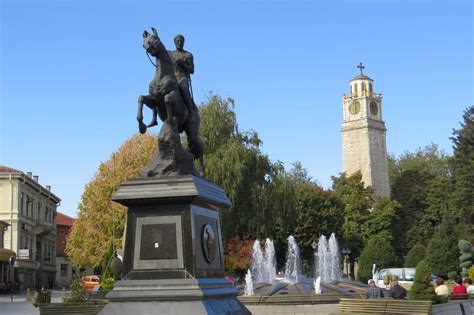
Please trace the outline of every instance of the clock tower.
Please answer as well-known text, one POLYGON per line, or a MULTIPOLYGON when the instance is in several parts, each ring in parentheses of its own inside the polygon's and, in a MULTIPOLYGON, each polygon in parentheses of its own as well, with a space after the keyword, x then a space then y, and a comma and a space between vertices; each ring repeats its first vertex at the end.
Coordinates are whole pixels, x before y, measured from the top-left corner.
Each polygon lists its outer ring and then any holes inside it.
POLYGON ((382 119, 382 94, 374 92, 373 80, 363 73, 364 67, 361 62, 358 66, 360 70, 360 74, 350 81, 350 95, 342 95, 343 111, 342 136, 343 142, 343 170, 348 176, 360 170, 362 174, 362 179, 366 186, 371 186, 377 196, 390 197, 390 189, 388 175, 388 165, 386 143, 386 130, 384 121, 382 119))

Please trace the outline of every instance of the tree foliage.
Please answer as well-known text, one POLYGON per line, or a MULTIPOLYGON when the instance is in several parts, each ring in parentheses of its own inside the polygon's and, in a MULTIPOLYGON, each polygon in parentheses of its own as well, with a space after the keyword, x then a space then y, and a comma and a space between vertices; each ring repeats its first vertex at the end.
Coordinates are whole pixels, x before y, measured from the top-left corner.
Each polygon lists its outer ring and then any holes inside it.
POLYGON ((66 252, 77 267, 94 267, 105 268, 107 263, 106 257, 110 257, 113 245, 120 247, 124 226, 126 208, 110 200, 120 184, 130 178, 137 178, 140 170, 147 164, 156 148, 157 144, 156 137, 152 135, 135 135, 123 143, 119 149, 106 161, 100 164, 98 171, 93 178, 85 187, 79 206, 78 216, 73 225, 66 246, 66 252))
POLYGON ((228 270, 233 270, 240 274, 244 274, 246 270, 250 267, 251 262, 252 252, 254 241, 249 234, 243 234, 242 236, 238 235, 233 236, 228 238, 225 243, 224 247, 225 269, 228 270))
POLYGON ((451 172, 449 162, 448 164, 449 156, 444 151, 439 149, 437 144, 431 143, 424 148, 420 148, 414 152, 405 151, 400 157, 396 158, 392 155, 389 156, 389 179, 391 187, 395 183, 396 179, 402 175, 406 171, 410 171, 414 170, 425 173, 430 174, 434 177, 449 177, 451 172))
POLYGON ((437 227, 435 232, 427 247, 427 255, 425 260, 433 273, 439 276, 446 276, 451 271, 455 271, 459 270, 458 253, 457 244, 460 237, 460 230, 455 217, 456 214, 449 210, 444 216, 441 224, 437 227))
POLYGON ((390 242, 383 234, 379 234, 372 237, 368 240, 367 245, 363 250, 359 258, 359 267, 357 275, 358 279, 365 282, 372 277, 372 270, 373 264, 376 264, 377 268, 385 268, 392 267, 396 266, 397 260, 393 247, 390 242))
POLYGON ((451 139, 453 142, 453 157, 451 161, 451 166, 453 171, 454 185, 454 208, 458 215, 459 223, 459 228, 462 229, 460 236, 474 242, 474 106, 471 106, 463 112, 463 121, 460 128, 453 131, 453 136, 451 139))
POLYGON ((405 259, 405 263, 404 266, 407 267, 416 267, 418 263, 426 257, 426 248, 424 245, 420 244, 415 244, 410 250, 407 255, 405 259))
POLYGON ((432 279, 429 265, 423 260, 417 264, 416 271, 413 285, 410 290, 408 296, 408 300, 433 300, 434 302, 436 296, 434 290, 433 286, 431 283, 432 279))
POLYGON ((321 235, 326 235, 328 238, 331 233, 335 233, 336 237, 341 241, 342 231, 342 227, 344 220, 344 208, 342 203, 333 191, 326 191, 317 185, 312 183, 307 182, 296 186, 296 212, 298 213, 297 224, 294 235, 298 242, 301 251, 307 259, 311 259, 313 254, 312 243, 318 240, 321 235))
POLYGON ((337 197, 341 200, 344 205, 344 222, 342 226, 343 237, 344 241, 351 251, 350 257, 353 259, 359 256, 363 248, 363 231, 362 226, 367 219, 374 202, 373 199, 373 190, 369 187, 364 187, 361 173, 357 172, 350 176, 342 174, 338 177, 332 177, 333 187, 337 197))

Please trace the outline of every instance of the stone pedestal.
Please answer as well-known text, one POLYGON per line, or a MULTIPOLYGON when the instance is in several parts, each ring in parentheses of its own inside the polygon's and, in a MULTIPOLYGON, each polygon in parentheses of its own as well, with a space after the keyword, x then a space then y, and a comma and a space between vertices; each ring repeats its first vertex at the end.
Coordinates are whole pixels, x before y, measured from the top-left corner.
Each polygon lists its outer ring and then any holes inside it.
POLYGON ((112 199, 128 207, 124 255, 125 276, 106 297, 110 302, 100 314, 248 314, 246 308, 236 299, 237 291, 224 277, 224 266, 220 220, 220 211, 231 206, 230 202, 225 193, 220 187, 209 181, 195 176, 172 176, 164 178, 131 180, 122 184, 112 199))

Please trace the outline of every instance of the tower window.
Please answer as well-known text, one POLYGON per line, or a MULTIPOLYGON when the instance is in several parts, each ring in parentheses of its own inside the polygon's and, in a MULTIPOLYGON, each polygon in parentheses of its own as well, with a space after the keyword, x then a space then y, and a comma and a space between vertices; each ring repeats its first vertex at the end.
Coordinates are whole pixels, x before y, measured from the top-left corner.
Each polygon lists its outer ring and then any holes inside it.
POLYGON ((361 84, 362 96, 366 96, 367 94, 367 87, 365 82, 362 82, 361 84))
POLYGON ((356 82, 354 85, 354 96, 356 96, 357 98, 358 94, 358 86, 356 82))
POLYGON ((373 94, 373 86, 371 82, 369 82, 369 96, 371 96, 372 98, 373 94))

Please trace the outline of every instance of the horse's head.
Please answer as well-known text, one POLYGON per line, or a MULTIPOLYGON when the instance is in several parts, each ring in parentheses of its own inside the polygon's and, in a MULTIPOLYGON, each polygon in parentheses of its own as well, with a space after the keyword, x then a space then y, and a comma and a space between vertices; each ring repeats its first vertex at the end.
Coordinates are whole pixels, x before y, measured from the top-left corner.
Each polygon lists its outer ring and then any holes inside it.
POLYGON ((144 48, 147 52, 148 53, 154 57, 157 57, 161 43, 161 42, 156 29, 152 27, 152 33, 149 33, 145 30, 143 33, 143 41, 144 39, 143 46, 144 48))

